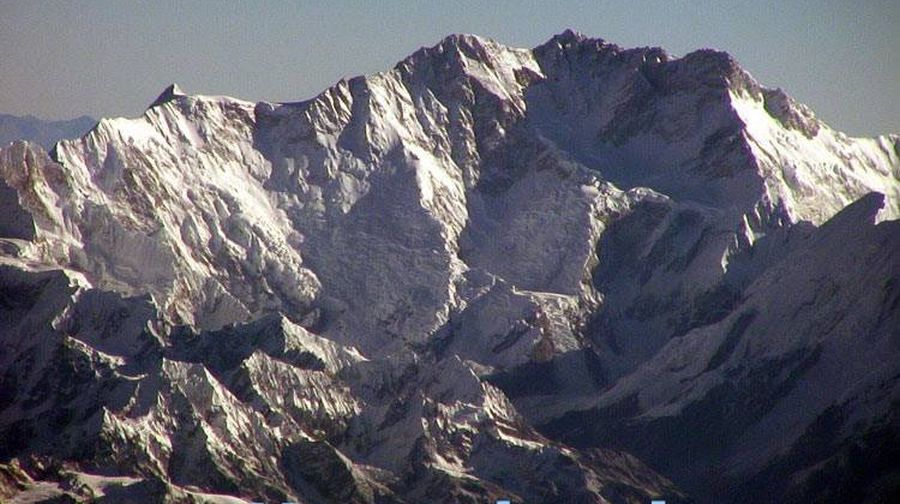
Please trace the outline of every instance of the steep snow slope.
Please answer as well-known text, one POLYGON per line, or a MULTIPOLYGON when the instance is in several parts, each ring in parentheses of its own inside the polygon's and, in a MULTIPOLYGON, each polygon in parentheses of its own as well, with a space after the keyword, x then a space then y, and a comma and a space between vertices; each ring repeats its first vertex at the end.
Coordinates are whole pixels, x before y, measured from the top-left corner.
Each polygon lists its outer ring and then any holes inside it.
MULTIPOLYGON (((574 451, 541 435, 528 424, 554 421, 549 430, 584 447, 602 442, 643 450, 569 421, 628 422, 638 413, 610 407, 650 382, 641 413, 676 408, 702 400, 708 389, 690 388, 679 374, 656 376, 648 366, 681 354, 700 358, 685 344, 732 348, 742 336, 728 338, 728 326, 762 324, 799 363, 813 358, 791 328, 806 323, 794 316, 741 318, 751 299, 808 300, 820 316, 843 317, 847 340, 886 338, 871 325, 871 314, 849 301, 878 295, 876 284, 890 277, 892 223, 823 225, 856 199, 870 209, 874 190, 885 196, 877 221, 900 218, 900 138, 848 139, 778 90, 763 88, 727 54, 704 49, 676 59, 657 48, 625 49, 568 31, 532 50, 506 47, 475 35, 454 35, 401 61, 392 71, 338 82, 313 99, 297 103, 249 103, 226 97, 186 95, 173 84, 139 118, 103 120, 82 139, 60 142, 49 155, 37 146, 16 143, 0 151, 0 260, 9 330, 4 334, 4 390, 13 399, 0 411, 0 430, 12 440, 34 428, 34 441, 10 442, 6 456, 39 452, 80 463, 74 472, 123 463, 128 473, 168 484, 163 492, 193 491, 188 486, 234 494, 370 500, 380 496, 451 499, 509 494, 525 497, 621 501, 662 492, 678 493, 637 461, 605 452, 574 451), (860 238, 881 268, 817 248, 817 261, 827 264, 845 285, 859 283, 860 295, 818 306, 818 286, 804 276, 782 290, 758 287, 790 273, 807 271, 785 260, 804 247, 803 238, 846 227, 842 239, 823 240, 830 248, 860 238), (71 398, 55 396, 39 405, 25 400, 32 390, 46 395, 65 368, 89 369, 77 393, 93 399, 67 407, 71 398), (548 495, 511 468, 566 482, 548 495), (71 440, 59 444, 55 428, 72 424, 71 440), (84 437, 102 436, 101 458, 84 437), (327 485, 325 474, 343 474, 340 484, 327 485)), ((708 386, 764 405, 753 421, 796 418, 776 410, 768 389, 734 379, 734 389, 712 387, 723 371, 701 374, 708 386)), ((734 460, 747 454, 745 474, 762 474, 778 450, 775 445, 752 452, 751 438, 729 447, 734 460)), ((724 460, 719 452, 678 473, 675 458, 655 463, 690 483, 706 464, 724 460)), ((799 387, 825 397, 810 410, 816 414, 839 400, 821 382, 799 387)), ((751 375, 764 366, 768 353, 747 353, 737 366, 751 375)), ((885 411, 848 406, 863 422, 875 422, 885 411)), ((849 350, 834 353, 855 366, 866 357, 849 350)), ((735 444, 750 424, 728 431, 735 444)), ((807 326, 810 339, 831 332, 807 326)), ((785 446, 800 434, 785 429, 785 446)))
MULTIPOLYGON (((831 448, 854 442, 873 432, 890 435, 900 398, 900 221, 873 224, 885 198, 874 193, 847 207, 817 230, 806 228, 758 240, 747 260, 769 263, 743 291, 739 301, 725 318, 672 339, 650 359, 598 397, 593 408, 569 413, 549 425, 548 430, 576 444, 597 444, 628 449, 658 463, 657 467, 699 495, 735 498, 728 492, 743 492, 742 499, 759 499, 773 490, 819 493, 831 500, 841 494, 834 488, 816 489, 815 468, 834 456, 831 448), (770 469, 780 457, 788 461, 774 471, 770 469), (766 478, 752 476, 767 471, 766 478)), ((863 500, 864 488, 881 476, 877 471, 854 466, 856 481, 841 482, 855 499, 863 500)))
MULTIPOLYGON (((275 310, 319 326, 328 336, 370 351, 423 343, 472 301, 459 292, 480 292, 480 287, 467 288, 474 269, 521 289, 567 296, 570 316, 556 319, 549 338, 532 337, 495 363, 520 363, 554 345, 564 352, 579 345, 568 333, 598 307, 600 296, 591 280, 599 238, 607 224, 649 195, 643 185, 703 214, 710 230, 681 282, 654 292, 675 299, 675 312, 717 286, 730 255, 781 223, 809 219, 817 223, 872 189, 889 195, 884 219, 898 215, 896 137, 871 141, 846 139, 820 124, 803 108, 777 92, 762 89, 725 54, 701 51, 673 61, 658 49, 626 50, 567 32, 533 51, 512 49, 472 36, 455 36, 409 57, 390 72, 342 82, 307 103, 254 105, 223 97, 188 97, 173 87, 162 94, 142 118, 104 120, 82 140, 60 142, 53 154, 56 164, 18 145, 7 150, 4 179, 22 195, 31 214, 47 218, 37 223, 38 241, 47 244, 34 259, 83 271, 94 285, 130 294, 150 292, 172 320, 212 328, 275 310), (11 168, 31 165, 34 178, 11 168)), ((657 348, 630 334, 625 369, 657 348)), ((478 359, 494 365, 490 353, 478 359)))
POLYGON ((314 335, 277 315, 215 332, 195 334, 187 327, 166 329, 148 298, 126 298, 77 285, 66 271, 32 272, 0 266, 2 376, 0 458, 20 457, 3 470, 19 476, 23 496, 64 494, 79 500, 109 495, 111 499, 182 499, 192 495, 201 502, 225 502, 225 497, 199 493, 196 489, 248 499, 305 502, 392 502, 488 500, 509 496, 519 501, 596 502, 641 502, 654 495, 679 495, 670 483, 628 455, 602 450, 575 451, 540 436, 519 416, 502 392, 478 378, 469 365, 456 357, 433 363, 416 358, 368 361, 352 348, 342 347, 314 335), (556 481, 550 488, 540 481, 556 481))

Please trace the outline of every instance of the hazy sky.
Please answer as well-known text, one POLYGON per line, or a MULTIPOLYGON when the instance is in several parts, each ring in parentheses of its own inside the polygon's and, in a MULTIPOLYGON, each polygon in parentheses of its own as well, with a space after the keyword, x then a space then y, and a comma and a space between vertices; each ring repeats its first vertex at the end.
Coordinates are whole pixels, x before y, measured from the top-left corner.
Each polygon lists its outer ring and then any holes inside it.
POLYGON ((70 1, 0 0, 0 112, 51 118, 68 118, 84 114, 95 116, 138 116, 164 87, 174 81, 189 93, 230 95, 249 100, 294 101, 311 97, 342 77, 384 70, 421 46, 432 46, 448 33, 461 32, 480 34, 513 46, 532 47, 569 28, 628 47, 658 45, 677 56, 705 46, 729 51, 764 85, 780 87, 815 110, 819 117, 841 130, 858 135, 900 131, 900 8, 895 0, 667 1, 519 2, 494 0, 425 2, 373 1, 344 2, 334 1, 168 1, 136 2, 120 0, 70 1))

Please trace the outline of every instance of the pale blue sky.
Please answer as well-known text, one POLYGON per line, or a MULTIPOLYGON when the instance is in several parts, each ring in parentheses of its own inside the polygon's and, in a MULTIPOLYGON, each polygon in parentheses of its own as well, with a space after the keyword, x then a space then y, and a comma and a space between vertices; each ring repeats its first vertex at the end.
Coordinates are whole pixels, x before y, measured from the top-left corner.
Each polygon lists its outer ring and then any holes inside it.
POLYGON ((677 56, 705 46, 730 51, 763 85, 778 86, 813 108, 824 121, 853 135, 900 132, 900 7, 895 0, 709 1, 586 1, 564 2, 464 1, 425 2, 373 1, 283 1, 227 2, 222 1, 142 2, 107 0, 54 2, 46 1, 0 0, 0 112, 57 119, 85 114, 96 116, 137 116, 169 82, 177 82, 189 93, 230 95, 250 100, 294 101, 311 97, 342 77, 385 70, 417 48, 437 43, 445 35, 456 32, 476 33, 513 46, 532 47, 569 28, 625 46, 660 45, 677 56))

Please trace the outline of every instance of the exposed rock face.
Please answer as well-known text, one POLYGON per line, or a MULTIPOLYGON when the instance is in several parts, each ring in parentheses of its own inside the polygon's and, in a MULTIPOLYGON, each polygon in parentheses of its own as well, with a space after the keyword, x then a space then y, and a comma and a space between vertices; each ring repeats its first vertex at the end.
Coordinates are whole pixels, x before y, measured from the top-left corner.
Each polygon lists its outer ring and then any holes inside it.
POLYGON ((598 396, 590 409, 569 412, 548 424, 547 432, 580 446, 611 446, 631 450, 643 459, 659 461, 658 469, 690 488, 702 489, 721 498, 764 499, 774 489, 797 498, 805 495, 866 501, 864 487, 887 485, 878 481, 897 469, 885 465, 873 470, 848 464, 843 471, 834 467, 845 454, 846 444, 870 443, 865 449, 877 454, 892 449, 887 445, 872 446, 870 439, 879 437, 886 443, 895 436, 899 400, 900 357, 900 285, 897 281, 900 262, 900 221, 872 223, 884 197, 872 194, 851 205, 818 229, 796 229, 759 239, 743 262, 733 265, 736 276, 769 262, 742 289, 725 317, 674 338, 635 371, 598 396), (832 489, 826 479, 836 478, 832 489), (820 469, 829 476, 814 476, 820 469))
MULTIPOLYGON (((83 138, 58 143, 50 154, 29 143, 13 143, 0 155, 0 278, 0 464, 0 491, 114 500, 116 491, 172 500, 282 499, 309 502, 479 502, 501 497, 532 502, 644 502, 656 495, 675 502, 683 496, 667 476, 698 499, 751 499, 765 487, 793 497, 839 495, 855 481, 841 471, 855 442, 887 457, 883 441, 896 436, 898 339, 900 176, 898 136, 854 140, 834 131, 781 91, 763 88, 726 53, 704 50, 674 60, 659 48, 625 49, 567 31, 534 50, 509 48, 479 37, 458 34, 408 57, 390 71, 340 82, 307 102, 253 104, 230 98, 186 95, 173 84, 139 118, 103 120, 83 138)), ((894 466, 887 462, 860 478, 889 487, 894 466)))
POLYGON ((445 502, 515 496, 523 500, 602 502, 604 498, 633 503, 658 494, 679 495, 670 483, 634 459, 617 453, 578 452, 545 438, 531 428, 499 390, 476 375, 471 364, 454 357, 436 361, 410 357, 368 360, 355 350, 316 336, 280 316, 269 316, 247 324, 195 335, 189 328, 166 329, 148 298, 126 298, 82 286, 69 272, 55 270, 39 273, 6 266, 2 268, 4 368, 1 457, 40 457, 61 465, 48 472, 30 468, 21 475, 14 458, 3 491, 45 492, 79 499, 108 495, 108 486, 123 486, 128 498, 191 499, 216 501, 222 493, 254 500, 313 502, 402 502, 426 497, 445 502), (87 480, 85 490, 66 486, 72 478, 87 480), (524 463, 521 476, 509 471, 524 463))

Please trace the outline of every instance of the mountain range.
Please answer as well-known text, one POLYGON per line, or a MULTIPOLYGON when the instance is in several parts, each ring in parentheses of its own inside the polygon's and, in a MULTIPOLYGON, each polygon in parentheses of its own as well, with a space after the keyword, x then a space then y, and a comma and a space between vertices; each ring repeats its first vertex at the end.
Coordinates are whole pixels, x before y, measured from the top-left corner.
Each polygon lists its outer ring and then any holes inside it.
POLYGON ((40 145, 45 149, 49 149, 60 140, 80 137, 89 131, 98 121, 88 116, 84 116, 69 120, 51 121, 44 120, 29 116, 22 117, 6 114, 0 114, 0 145, 4 146, 15 140, 27 140, 40 145))
POLYGON ((35 143, 15 142, 0 150, 0 484, 0 496, 24 503, 50 499, 107 502, 486 502, 645 503, 655 498, 673 502, 890 502, 900 494, 900 135, 856 139, 834 130, 784 92, 761 85, 727 53, 706 49, 675 58, 659 48, 627 48, 567 31, 532 49, 518 49, 473 35, 453 35, 380 73, 341 81, 310 100, 292 103, 252 103, 229 97, 190 95, 170 85, 139 118, 103 119, 81 137, 60 141, 48 152, 35 143))

